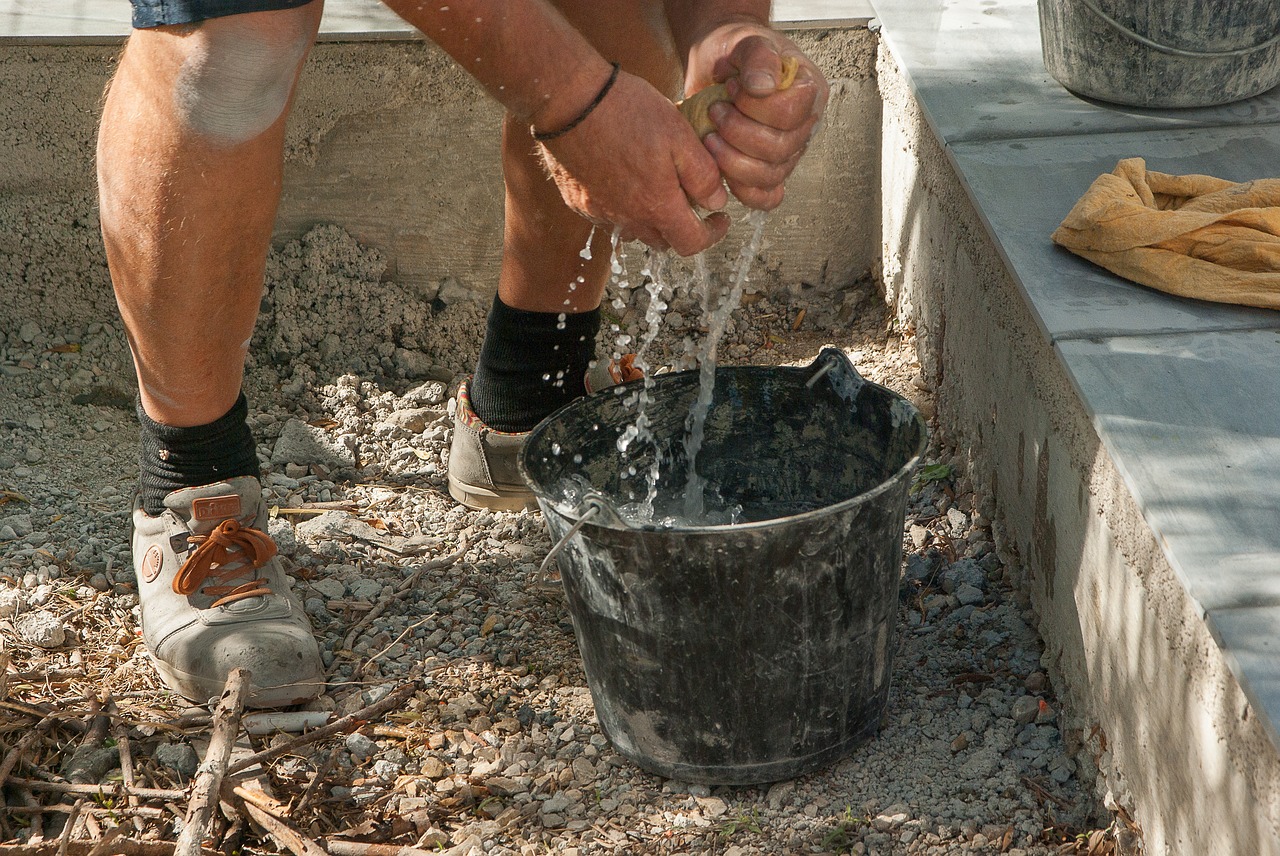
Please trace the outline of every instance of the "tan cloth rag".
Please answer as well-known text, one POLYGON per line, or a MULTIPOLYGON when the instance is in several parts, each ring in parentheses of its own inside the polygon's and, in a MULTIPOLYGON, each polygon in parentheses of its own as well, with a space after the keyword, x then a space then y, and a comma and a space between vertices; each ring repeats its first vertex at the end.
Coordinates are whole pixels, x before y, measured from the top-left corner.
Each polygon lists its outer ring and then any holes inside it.
POLYGON ((1055 243, 1125 278, 1173 295, 1280 310, 1280 179, 1263 179, 1240 184, 1205 175, 1171 175, 1148 170, 1142 157, 1121 160, 1113 172, 1099 176, 1051 236, 1055 243))

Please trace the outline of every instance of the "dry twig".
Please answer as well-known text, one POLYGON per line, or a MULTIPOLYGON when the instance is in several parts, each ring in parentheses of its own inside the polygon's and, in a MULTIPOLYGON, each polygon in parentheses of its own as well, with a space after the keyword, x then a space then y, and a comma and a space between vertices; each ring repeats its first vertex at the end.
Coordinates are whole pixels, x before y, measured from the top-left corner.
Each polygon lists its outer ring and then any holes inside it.
POLYGON ((280 845, 298 856, 329 856, 326 850, 318 844, 290 827, 284 820, 276 815, 251 791, 238 785, 233 792, 241 798, 243 807, 252 819, 267 831, 268 835, 280 845))
POLYGON ((416 682, 410 682, 396 689, 379 701, 316 730, 282 742, 268 749, 245 758, 230 766, 228 774, 237 774, 255 765, 264 763, 294 751, 300 747, 314 743, 336 734, 343 733, 353 730, 361 724, 401 705, 413 695, 417 688, 416 682))
POLYGON ((233 669, 230 674, 214 715, 214 723, 208 750, 194 780, 184 826, 175 846, 174 856, 190 856, 199 852, 217 804, 221 782, 226 774, 232 749, 239 731, 239 721, 249 689, 251 673, 244 669, 233 669))

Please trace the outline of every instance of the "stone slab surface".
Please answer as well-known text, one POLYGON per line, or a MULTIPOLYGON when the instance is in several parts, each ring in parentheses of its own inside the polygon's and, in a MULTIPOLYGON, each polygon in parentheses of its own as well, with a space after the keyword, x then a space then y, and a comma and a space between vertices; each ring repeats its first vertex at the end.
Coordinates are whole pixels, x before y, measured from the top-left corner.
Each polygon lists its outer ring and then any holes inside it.
POLYGON ((1005 140, 955 144, 950 151, 961 177, 1017 279, 1024 288, 1043 329, 1051 339, 1268 326, 1280 322, 1280 315, 1272 311, 1208 303, 1174 297, 1123 279, 1051 243, 1050 235, 1097 176, 1112 171, 1121 158, 1143 156, 1151 169, 1177 174, 1204 173, 1238 181, 1280 176, 1280 125, 1261 126, 1005 140))
MULTIPOLYGON (((1245 692, 1255 708, 1271 712, 1280 711, 1280 669, 1276 665, 1280 658, 1280 606, 1215 610, 1210 613, 1208 621, 1210 629, 1225 652, 1233 671, 1239 678, 1245 692)), ((1280 736, 1274 716, 1263 718, 1274 743, 1280 744, 1280 736)))
MULTIPOLYGON (((65 0, 61 2, 46 0, 0 0, 0 37, 68 39, 75 40, 126 36, 130 29, 130 6, 128 0, 65 0)), ((376 0, 327 0, 321 30, 322 37, 365 36, 413 37, 414 29, 376 0)), ((872 15, 869 0, 780 0, 774 6, 774 19, 780 22, 819 21, 846 22, 867 20, 872 15)))
POLYGON ((1280 121, 1280 87, 1248 100, 1218 107, 1180 110, 1144 110, 1087 100, 1070 93, 1048 74, 1043 65, 1036 0, 886 0, 875 4, 885 40, 905 70, 938 135, 945 143, 1018 137, 1108 133, 1124 131, 1255 124, 1280 121))
MULTIPOLYGON (((1059 342, 1059 350, 1099 435, 1117 465, 1190 596, 1206 611, 1252 607, 1280 607, 1280 532, 1277 495, 1280 468, 1280 314, 1273 314, 1273 329, 1117 337, 1059 342)), ((1280 681, 1279 658, 1268 667, 1280 681)))

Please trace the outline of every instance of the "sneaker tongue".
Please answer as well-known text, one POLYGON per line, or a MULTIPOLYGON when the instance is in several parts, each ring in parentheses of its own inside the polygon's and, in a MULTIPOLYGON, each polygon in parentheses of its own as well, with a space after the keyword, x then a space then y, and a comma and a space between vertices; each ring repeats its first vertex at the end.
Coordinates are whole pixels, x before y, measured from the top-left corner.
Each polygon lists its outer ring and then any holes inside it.
POLYGON ((246 477, 172 492, 164 500, 165 506, 181 518, 193 534, 202 535, 208 534, 220 523, 228 519, 242 519, 249 514, 255 517, 261 494, 261 488, 256 479, 246 477))

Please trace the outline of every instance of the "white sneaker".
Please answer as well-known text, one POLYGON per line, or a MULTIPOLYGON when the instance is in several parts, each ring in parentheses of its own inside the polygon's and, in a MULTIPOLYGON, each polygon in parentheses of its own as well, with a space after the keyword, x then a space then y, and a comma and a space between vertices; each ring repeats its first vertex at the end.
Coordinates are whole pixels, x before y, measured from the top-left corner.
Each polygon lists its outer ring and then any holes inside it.
POLYGON ((293 593, 266 527, 267 515, 258 479, 240 476, 223 482, 171 492, 165 499, 166 511, 155 518, 146 514, 135 500, 132 549, 141 607, 143 638, 165 684, 188 699, 203 703, 222 694, 227 675, 235 668, 249 669, 253 686, 247 703, 253 707, 283 707, 312 699, 324 690, 324 671, 310 623, 293 593))

